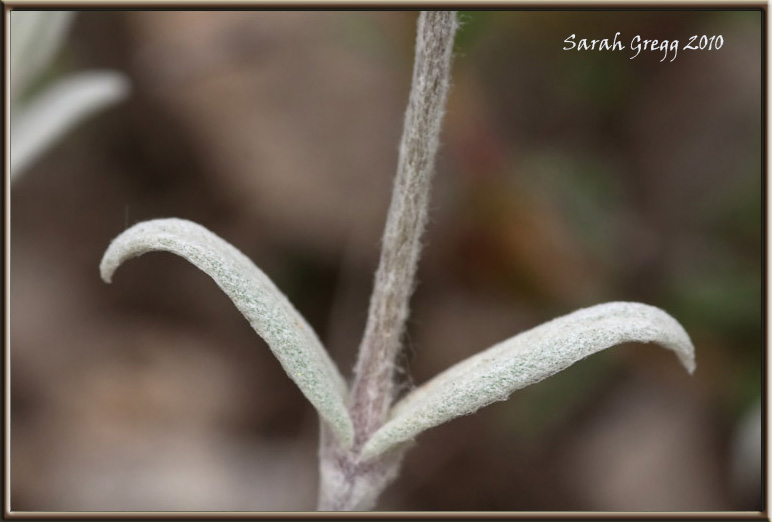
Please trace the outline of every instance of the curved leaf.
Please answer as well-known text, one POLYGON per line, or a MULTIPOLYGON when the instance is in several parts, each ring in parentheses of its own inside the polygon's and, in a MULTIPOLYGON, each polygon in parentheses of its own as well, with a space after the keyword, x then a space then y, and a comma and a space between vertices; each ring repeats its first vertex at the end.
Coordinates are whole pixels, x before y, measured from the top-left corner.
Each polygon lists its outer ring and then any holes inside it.
POLYGON ((342 377, 310 326, 267 276, 237 249, 200 225, 182 219, 159 219, 140 223, 130 228, 113 240, 105 253, 100 266, 102 278, 109 283, 115 270, 126 260, 151 251, 167 251, 181 256, 209 275, 234 303, 255 330, 267 343, 289 376, 313 405, 345 446, 353 442, 353 429, 346 405, 347 388, 342 377))
POLYGON ((421 432, 458 416, 468 414, 495 401, 504 400, 514 391, 540 381, 566 368, 572 364, 594 353, 624 342, 654 342, 674 351, 689 372, 693 372, 695 367, 694 348, 688 335, 677 321, 660 309, 639 303, 614 302, 583 309, 550 321, 498 344, 455 365, 407 395, 393 407, 389 421, 376 431, 363 448, 362 457, 367 459, 377 456, 397 445, 412 439, 421 432))

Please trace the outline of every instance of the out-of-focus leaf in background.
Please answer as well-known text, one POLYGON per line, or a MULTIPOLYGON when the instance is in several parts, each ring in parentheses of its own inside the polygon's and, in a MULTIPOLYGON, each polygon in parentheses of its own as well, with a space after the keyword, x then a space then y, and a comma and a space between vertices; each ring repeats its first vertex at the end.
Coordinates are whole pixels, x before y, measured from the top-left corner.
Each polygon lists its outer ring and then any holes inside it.
POLYGON ((11 175, 13 180, 83 119, 125 98, 129 91, 129 81, 124 75, 116 71, 92 71, 70 74, 62 78, 48 78, 45 72, 51 61, 56 58, 75 16, 75 12, 61 11, 11 11, 11 97, 12 101, 11 120, 11 175))

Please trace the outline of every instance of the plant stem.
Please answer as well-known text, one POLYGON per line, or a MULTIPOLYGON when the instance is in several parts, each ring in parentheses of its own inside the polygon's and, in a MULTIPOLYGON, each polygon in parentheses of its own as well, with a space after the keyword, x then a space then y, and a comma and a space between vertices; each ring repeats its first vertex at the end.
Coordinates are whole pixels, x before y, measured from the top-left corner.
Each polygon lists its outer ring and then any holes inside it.
POLYGON ((396 449, 369 461, 362 461, 360 457, 361 448, 373 432, 385 422, 393 399, 395 359, 400 348, 421 248, 420 240, 426 220, 431 180, 449 86, 452 52, 457 23, 455 12, 431 11, 419 15, 413 76, 400 147, 398 166, 382 244, 381 258, 376 274, 365 333, 359 351, 351 394, 351 415, 355 433, 354 447, 344 448, 323 424, 320 445, 320 491, 318 509, 323 510, 367 510, 372 508, 383 489, 396 477, 405 447, 396 449))
POLYGON ((421 248, 420 238, 425 227, 431 182, 449 85, 452 52, 457 23, 456 13, 444 11, 421 12, 419 17, 412 83, 400 146, 398 167, 384 234, 380 260, 376 275, 364 337, 360 346, 352 392, 352 416, 358 443, 363 443, 386 419, 393 397, 394 361, 401 346, 401 339, 409 312, 409 300, 413 290, 416 270, 421 248))

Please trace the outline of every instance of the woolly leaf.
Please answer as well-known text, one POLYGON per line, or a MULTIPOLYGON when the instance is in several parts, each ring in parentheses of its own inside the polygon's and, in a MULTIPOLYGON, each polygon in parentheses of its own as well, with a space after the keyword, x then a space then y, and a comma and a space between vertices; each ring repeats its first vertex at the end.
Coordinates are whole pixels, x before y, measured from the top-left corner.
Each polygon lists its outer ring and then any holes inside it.
POLYGON ((237 249, 200 225, 182 219, 159 219, 136 224, 114 239, 105 253, 100 266, 102 278, 109 283, 115 270, 126 260, 151 251, 167 251, 181 256, 209 275, 234 303, 255 330, 267 343, 288 375, 297 385, 344 445, 350 445, 353 440, 353 429, 346 405, 347 388, 337 368, 328 355, 310 326, 267 276, 237 249))
POLYGON ((694 348, 688 335, 677 321, 660 309, 639 303, 614 302, 578 310, 570 314, 550 321, 498 344, 455 365, 407 395, 393 407, 389 421, 374 433, 363 449, 362 458, 368 459, 381 454, 397 445, 411 440, 423 431, 459 416, 471 413, 488 404, 505 399, 514 391, 540 381, 599 351, 625 342, 654 342, 674 351, 690 374, 695 368, 694 348))

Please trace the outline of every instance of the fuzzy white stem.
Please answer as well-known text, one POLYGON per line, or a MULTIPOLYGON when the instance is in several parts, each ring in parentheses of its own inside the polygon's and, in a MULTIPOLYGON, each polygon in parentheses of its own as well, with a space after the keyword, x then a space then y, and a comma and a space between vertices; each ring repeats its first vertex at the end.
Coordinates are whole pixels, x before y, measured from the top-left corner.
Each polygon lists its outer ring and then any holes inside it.
POLYGON ((422 12, 419 17, 412 83, 399 152, 399 162, 382 245, 381 257, 375 280, 364 337, 360 346, 352 393, 352 414, 358 442, 362 443, 384 422, 393 399, 393 380, 394 360, 400 348, 421 247, 420 241, 426 220, 431 180, 450 81, 451 61, 454 37, 458 24, 455 12, 432 11, 422 12))

